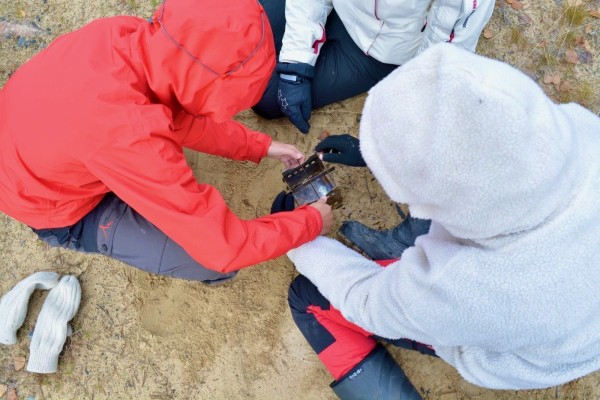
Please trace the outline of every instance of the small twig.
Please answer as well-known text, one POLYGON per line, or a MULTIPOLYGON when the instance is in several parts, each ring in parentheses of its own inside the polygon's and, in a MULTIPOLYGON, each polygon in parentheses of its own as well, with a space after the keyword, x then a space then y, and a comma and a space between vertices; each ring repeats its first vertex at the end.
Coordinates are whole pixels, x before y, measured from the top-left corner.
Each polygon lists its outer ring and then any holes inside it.
POLYGON ((511 25, 509 18, 506 11, 506 4, 503 2, 501 2, 500 6, 504 24, 507 25, 511 25))
POLYGON ((114 325, 114 321, 113 319, 105 308, 99 304, 96 304, 97 307, 106 314, 106 315, 110 320, 113 325, 114 325))
POLYGON ((368 178, 369 177, 365 176, 365 184, 368 195, 371 201, 372 200, 376 197, 371 193, 368 182, 368 178))

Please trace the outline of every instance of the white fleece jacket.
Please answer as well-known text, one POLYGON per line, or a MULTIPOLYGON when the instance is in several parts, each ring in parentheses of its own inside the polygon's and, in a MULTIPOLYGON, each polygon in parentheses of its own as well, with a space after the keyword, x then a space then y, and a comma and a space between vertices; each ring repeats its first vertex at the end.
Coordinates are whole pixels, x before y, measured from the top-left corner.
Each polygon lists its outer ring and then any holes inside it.
POLYGON ((347 319, 384 338, 408 338, 433 345, 438 356, 454 366, 467 381, 493 389, 524 389, 549 387, 575 379, 600 369, 600 137, 600 118, 576 104, 555 105, 528 76, 505 64, 470 53, 455 46, 440 43, 393 72, 371 90, 365 104, 360 133, 361 149, 367 164, 392 200, 408 204, 413 217, 432 219, 431 231, 403 253, 401 260, 383 268, 332 239, 322 237, 288 253, 299 272, 307 276, 347 319))

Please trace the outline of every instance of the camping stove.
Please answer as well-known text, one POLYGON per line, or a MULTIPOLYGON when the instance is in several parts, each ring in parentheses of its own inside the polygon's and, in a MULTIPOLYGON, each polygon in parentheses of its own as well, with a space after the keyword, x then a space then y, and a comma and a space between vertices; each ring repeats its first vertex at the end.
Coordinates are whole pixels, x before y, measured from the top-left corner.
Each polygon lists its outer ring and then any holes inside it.
POLYGON ((331 173, 335 167, 325 168, 323 163, 316 152, 299 166, 282 172, 283 180, 293 194, 296 205, 299 206, 312 203, 318 200, 323 196, 327 196, 327 203, 334 209, 342 205, 342 197, 340 189, 337 188, 331 173))

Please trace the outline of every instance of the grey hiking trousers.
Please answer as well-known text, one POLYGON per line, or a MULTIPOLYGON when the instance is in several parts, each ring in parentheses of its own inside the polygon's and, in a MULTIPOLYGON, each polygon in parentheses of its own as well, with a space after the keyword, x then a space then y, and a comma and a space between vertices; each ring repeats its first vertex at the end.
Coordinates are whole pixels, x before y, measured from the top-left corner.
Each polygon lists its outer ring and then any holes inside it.
POLYGON ((42 240, 51 246, 68 248, 77 251, 103 254, 148 272, 178 278, 199 281, 208 284, 220 283, 235 276, 236 272, 224 274, 206 268, 190 257, 185 250, 114 194, 109 192, 96 207, 77 223, 69 227, 33 230, 42 240))

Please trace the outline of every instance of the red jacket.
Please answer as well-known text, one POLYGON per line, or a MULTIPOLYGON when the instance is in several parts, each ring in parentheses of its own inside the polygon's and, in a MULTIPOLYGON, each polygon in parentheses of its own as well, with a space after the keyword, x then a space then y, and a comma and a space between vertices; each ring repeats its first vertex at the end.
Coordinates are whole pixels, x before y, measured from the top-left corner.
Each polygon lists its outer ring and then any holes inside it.
POLYGON ((113 192, 179 244, 202 265, 218 271, 232 271, 276 257, 318 236, 322 225, 319 213, 313 207, 303 207, 289 213, 281 213, 247 221, 241 220, 229 210, 220 193, 214 187, 197 182, 186 162, 182 147, 237 160, 248 160, 258 163, 266 154, 271 141, 269 136, 251 130, 232 119, 235 114, 258 102, 274 69, 275 57, 271 30, 265 12, 256 0, 167 0, 159 7, 151 21, 133 17, 116 17, 100 19, 59 38, 19 69, 0 92, 0 211, 35 228, 52 228, 72 225, 93 209, 107 192, 113 192))

